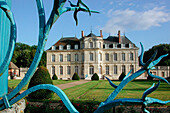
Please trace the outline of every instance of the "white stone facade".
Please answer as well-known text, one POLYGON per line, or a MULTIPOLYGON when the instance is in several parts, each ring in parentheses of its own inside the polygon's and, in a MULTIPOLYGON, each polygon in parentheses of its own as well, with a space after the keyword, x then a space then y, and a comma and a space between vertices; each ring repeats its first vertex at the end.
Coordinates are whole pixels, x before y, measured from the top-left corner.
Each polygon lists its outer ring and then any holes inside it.
MULTIPOLYGON (((82 38, 80 39, 75 38, 77 37, 68 37, 62 38, 57 42, 49 49, 47 51, 47 68, 52 77, 55 73, 57 75, 59 79, 71 79, 74 73, 77 72, 80 78, 90 80, 92 75, 96 72, 98 74, 100 79, 104 79, 104 76, 106 76, 110 78, 110 79, 117 80, 123 71, 126 75, 132 68, 132 73, 136 71, 141 67, 139 67, 138 54, 138 49, 135 44, 130 41, 126 36, 120 36, 120 32, 118 32, 118 36, 110 36, 105 39, 103 38, 102 31, 100 31, 100 36, 97 36, 92 33, 86 36, 84 36, 84 32, 82 30, 82 38)), ((137 79, 145 79, 147 78, 145 74, 144 74, 137 79)), ((166 71, 164 76, 169 76, 166 71)), ((156 74, 160 74, 162 72, 158 73, 156 74)))

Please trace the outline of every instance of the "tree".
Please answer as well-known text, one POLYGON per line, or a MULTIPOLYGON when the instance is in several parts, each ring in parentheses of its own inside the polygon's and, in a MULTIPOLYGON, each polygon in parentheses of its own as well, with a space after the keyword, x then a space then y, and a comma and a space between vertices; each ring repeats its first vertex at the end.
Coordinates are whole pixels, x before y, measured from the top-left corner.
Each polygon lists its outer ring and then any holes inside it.
POLYGON ((155 59, 156 59, 162 55, 169 54, 169 55, 161 60, 162 61, 158 63, 157 66, 170 66, 170 44, 161 44, 154 46, 150 49, 144 53, 144 58, 143 59, 145 63, 150 57, 151 59, 151 56, 155 53, 153 52, 157 51, 157 55, 155 59))
POLYGON ((55 73, 52 78, 52 80, 58 80, 58 78, 55 73))
MULTIPOLYGON (((47 67, 40 66, 34 74, 33 77, 32 77, 28 87, 28 89, 34 86, 41 84, 53 84, 52 80, 48 71, 46 68, 47 67)), ((53 92, 48 90, 42 89, 40 90, 39 90, 30 94, 31 95, 28 95, 29 98, 34 99, 46 99, 50 98, 53 94, 53 92)))
POLYGON ((119 77, 119 81, 122 81, 125 76, 126 76, 124 72, 123 71, 119 77))
POLYGON ((75 72, 72 78, 72 80, 79 80, 80 79, 77 73, 75 72))
MULTIPOLYGON (((30 67, 31 64, 35 55, 36 50, 37 48, 37 46, 33 45, 34 46, 30 46, 26 44, 20 43, 16 43, 16 44, 13 56, 11 61, 19 67, 30 67)), ((46 66, 46 51, 44 51, 40 62, 39 65, 40 66, 46 66)))
POLYGON ((99 80, 99 77, 97 73, 94 73, 92 77, 91 76, 91 80, 99 80))

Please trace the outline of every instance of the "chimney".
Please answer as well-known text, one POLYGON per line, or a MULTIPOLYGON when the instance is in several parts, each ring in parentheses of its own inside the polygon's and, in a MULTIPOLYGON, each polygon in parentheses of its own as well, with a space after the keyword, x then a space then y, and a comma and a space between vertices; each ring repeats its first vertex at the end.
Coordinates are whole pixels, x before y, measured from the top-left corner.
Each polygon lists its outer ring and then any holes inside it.
POLYGON ((100 30, 100 36, 103 38, 102 30, 100 30))
POLYGON ((81 31, 82 39, 84 36, 84 31, 81 31))
POLYGON ((118 32, 119 44, 121 43, 120 31, 120 29, 118 32))

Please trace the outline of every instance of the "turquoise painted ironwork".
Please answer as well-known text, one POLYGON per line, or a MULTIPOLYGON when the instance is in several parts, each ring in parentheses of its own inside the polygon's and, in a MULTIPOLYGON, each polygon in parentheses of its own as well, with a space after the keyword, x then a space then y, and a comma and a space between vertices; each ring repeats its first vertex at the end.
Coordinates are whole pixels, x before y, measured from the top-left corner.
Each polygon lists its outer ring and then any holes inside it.
POLYGON ((143 63, 144 48, 143 47, 142 43, 140 43, 141 45, 141 53, 139 63, 144 67, 139 70, 131 75, 130 76, 131 71, 128 73, 118 86, 113 83, 110 79, 106 77, 106 78, 109 82, 111 86, 115 88, 115 89, 104 102, 101 102, 98 108, 95 112, 96 113, 100 113, 104 112, 104 111, 116 106, 121 105, 134 105, 134 104, 138 105, 142 105, 142 108, 143 112, 148 113, 150 112, 146 110, 145 107, 151 105, 149 104, 157 103, 162 104, 166 104, 170 102, 170 100, 166 101, 162 101, 157 99, 146 97, 149 94, 157 89, 160 84, 160 81, 154 88, 154 84, 148 89, 145 91, 142 97, 142 99, 118 99, 114 100, 115 98, 118 94, 124 87, 128 83, 138 77, 145 72, 147 72, 149 76, 162 80, 168 83, 169 85, 169 82, 165 79, 163 77, 155 76, 157 75, 152 75, 150 72, 151 69, 154 69, 154 67, 162 58, 167 56, 168 54, 160 56, 157 60, 154 60, 157 52, 155 52, 151 58, 145 63, 143 63))
MULTIPOLYGON (((74 11, 73 15, 77 26, 78 22, 77 15, 79 11, 81 11, 88 12, 90 16, 92 12, 93 13, 98 13, 97 11, 93 11, 88 8, 82 1, 83 0, 78 0, 76 5, 74 4, 70 1, 68 1, 70 3, 70 7, 63 7, 65 3, 67 0, 54 0, 54 4, 49 18, 46 23, 45 17, 45 13, 43 4, 42 0, 36 0, 37 8, 38 8, 39 20, 39 36, 38 47, 35 54, 33 61, 28 71, 25 76, 22 80, 18 85, 11 93, 7 94, 7 75, 3 75, 8 68, 9 63, 11 60, 15 45, 16 39, 16 27, 14 19, 12 14, 8 5, 4 0, 0 0, 0 9, 4 12, 10 23, 10 39, 6 39, 7 35, 5 35, 1 34, 1 42, 4 40, 8 42, 9 42, 9 47, 5 51, 3 54, 2 62, 0 64, 0 80, 4 80, 4 84, 0 84, 1 85, 0 90, 1 92, 3 89, 3 93, 0 93, 0 97, 3 97, 0 101, 0 110, 11 107, 11 105, 15 103, 27 95, 37 90, 42 89, 47 89, 52 91, 56 93, 62 100, 68 109, 71 113, 73 112, 78 113, 78 112, 75 108, 62 90, 55 86, 51 85, 44 84, 35 86, 27 90, 21 94, 16 97, 14 97, 30 80, 34 73, 39 63, 46 43, 48 36, 49 32, 53 25, 62 14, 69 11, 74 11), (5 88, 2 87, 4 86, 5 88)), ((142 105, 142 110, 146 113, 150 112, 145 109, 146 105, 147 106, 154 103, 165 104, 169 103, 170 101, 162 101, 157 99, 151 98, 146 96, 156 90, 160 84, 160 81, 157 85, 153 84, 150 88, 145 91, 142 97, 142 99, 129 99, 131 98, 118 99, 114 100, 118 93, 122 90, 125 85, 145 72, 147 72, 149 76, 162 80, 168 83, 169 85, 169 82, 165 79, 161 77, 152 74, 151 75, 150 70, 155 68, 154 67, 162 58, 167 56, 169 54, 163 55, 156 60, 154 60, 156 56, 157 52, 155 52, 151 58, 145 63, 143 63, 143 59, 144 51, 143 45, 141 43, 142 52, 141 50, 140 60, 139 58, 140 64, 144 67, 139 70, 131 75, 130 76, 131 71, 128 73, 118 86, 113 83, 110 79, 106 77, 112 87, 116 88, 115 89, 107 99, 99 105, 98 109, 94 112, 97 113, 103 112, 108 109, 109 109, 118 105, 133 105, 135 104, 142 105)))
MULTIPOLYGON (((0 100, 0 105, 4 104, 5 103, 0 109, 2 110, 2 109, 10 107, 10 105, 15 103, 16 101, 15 100, 19 101, 18 100, 22 99, 22 95, 17 97, 13 99, 15 101, 14 103, 11 99, 28 83, 33 75, 39 63, 42 56, 43 51, 48 37, 49 32, 53 25, 62 14, 69 11, 74 11, 74 17, 77 25, 78 22, 77 17, 77 13, 80 11, 89 12, 90 16, 92 12, 93 13, 100 13, 96 11, 92 11, 80 0, 78 0, 77 5, 73 7, 63 7, 67 0, 54 0, 54 3, 53 8, 51 12, 51 14, 47 22, 46 23, 45 17, 45 13, 43 4, 42 0, 36 0, 37 8, 38 8, 39 20, 39 36, 38 47, 35 54, 33 61, 30 67, 25 76, 15 89, 10 93, 7 95, 6 96, 7 90, 6 91, 5 96, 1 95, 0 96, 1 97, 3 96, 3 99, 0 100), (76 19, 75 17, 76 15, 76 19), (9 101, 10 99, 10 103, 9 101)), ((15 44, 16 40, 16 27, 14 19, 10 10, 10 9, 5 1, 0 0, 0 9, 2 9, 6 14, 11 23, 10 38, 9 44, 10 42, 10 44, 2 64, 0 66, 0 76, 3 75, 4 71, 8 68, 9 63, 11 60, 14 49, 15 44)), ((56 91, 57 95, 59 93, 65 97, 65 93, 64 95, 61 91, 62 90, 58 90, 57 87, 45 85, 43 87, 45 90, 47 87, 53 91, 56 91)), ((63 100, 66 106, 70 111, 71 112, 77 112, 74 108, 69 102, 68 99, 65 99, 63 100)), ((37 87, 29 89, 28 88, 28 92, 31 92, 35 90, 41 89, 40 86, 37 86, 37 87)), ((6 81, 8 80, 6 77, 6 79, 2 78, 6 81)), ((6 84, 5 86, 7 87, 8 85, 6 84)))

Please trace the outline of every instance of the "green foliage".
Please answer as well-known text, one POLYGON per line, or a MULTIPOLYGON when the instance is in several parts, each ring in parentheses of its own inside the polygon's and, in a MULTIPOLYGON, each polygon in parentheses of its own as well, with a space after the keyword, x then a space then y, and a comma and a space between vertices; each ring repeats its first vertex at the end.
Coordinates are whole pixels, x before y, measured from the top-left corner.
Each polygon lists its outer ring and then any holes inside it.
POLYGON ((92 77, 91 76, 91 80, 99 80, 99 77, 97 73, 94 73, 92 77))
MULTIPOLYGON (((26 44, 20 43, 16 43, 16 45, 13 56, 11 61, 19 67, 30 67, 31 64, 33 60, 37 47, 38 46, 32 45, 34 46, 30 46, 26 44)), ((40 62, 39 65, 40 66, 46 66, 46 51, 44 51, 40 62)))
MULTIPOLYGON (((47 68, 42 66, 40 67, 39 67, 31 79, 30 83, 29 84, 28 89, 34 86, 41 84, 53 84, 52 80, 51 79, 50 75, 47 69, 45 69, 47 68)), ((34 92, 27 96, 31 99, 47 99, 51 97, 52 97, 53 93, 53 92, 48 90, 42 89, 40 90, 39 90, 35 92, 34 92)))
POLYGON ((58 80, 58 78, 55 73, 52 78, 52 80, 58 80))
POLYGON ((162 61, 157 64, 159 66, 170 66, 170 44, 160 44, 158 45, 152 47, 152 48, 145 52, 144 57, 144 62, 146 62, 149 58, 150 60, 150 58, 154 53, 157 49, 157 55, 155 59, 156 59, 162 55, 169 54, 169 55, 161 60, 162 61))
POLYGON ((72 78, 72 80, 79 80, 80 79, 77 73, 75 72, 72 78))
POLYGON ((147 76, 147 80, 153 80, 153 77, 149 76, 147 76))
POLYGON ((119 81, 122 81, 125 76, 126 76, 124 72, 123 71, 119 77, 119 81))

